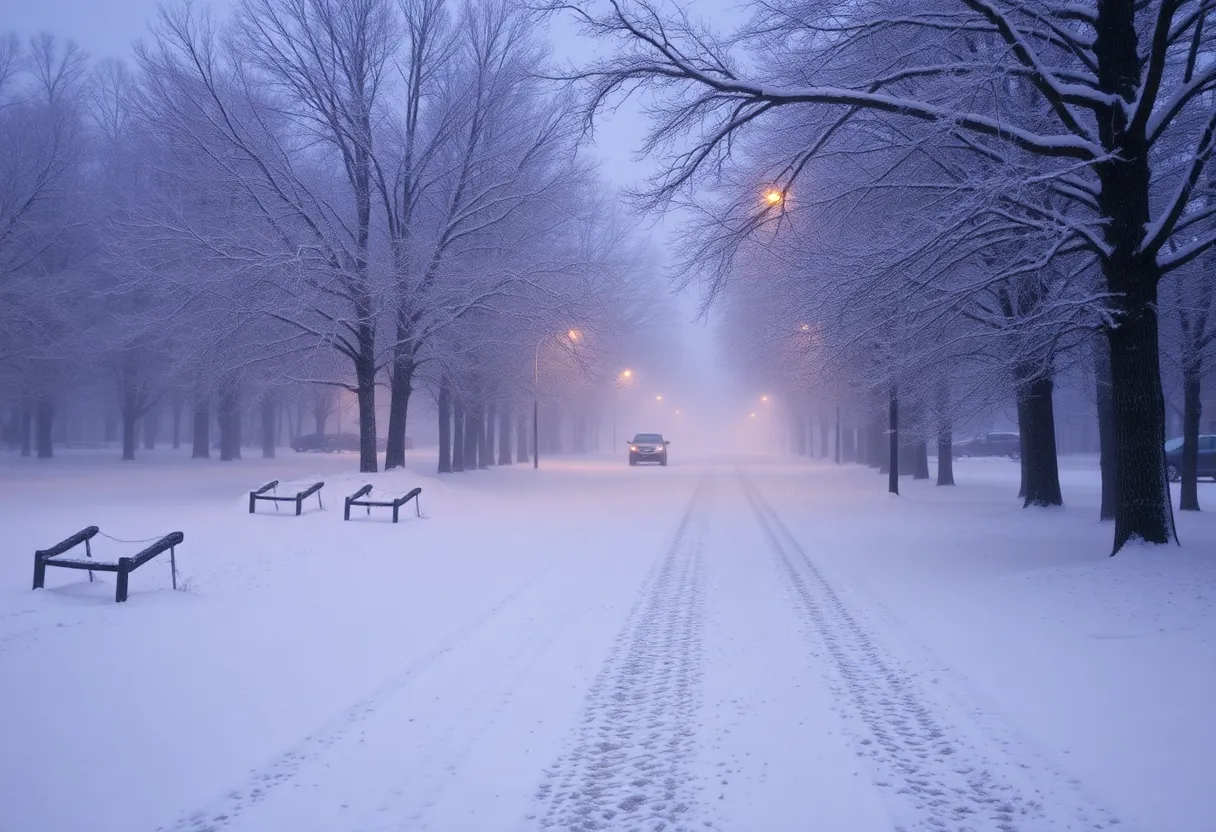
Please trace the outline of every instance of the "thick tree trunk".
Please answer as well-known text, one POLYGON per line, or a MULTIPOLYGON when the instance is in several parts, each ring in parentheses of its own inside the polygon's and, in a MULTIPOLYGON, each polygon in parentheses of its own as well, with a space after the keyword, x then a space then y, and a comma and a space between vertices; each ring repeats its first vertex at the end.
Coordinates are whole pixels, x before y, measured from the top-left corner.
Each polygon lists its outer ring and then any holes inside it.
POLYGON ((53 458, 53 448, 54 406, 52 398, 48 395, 42 395, 37 400, 35 417, 36 423, 36 452, 39 459, 53 458))
POLYGON ((1063 504, 1059 479, 1054 417, 1053 397, 1054 383, 1050 375, 1042 375, 1024 384, 1023 402, 1018 410, 1023 420, 1020 426, 1021 452, 1025 483, 1024 507, 1035 506, 1058 506, 1063 504))
POLYGON ((465 468, 465 413, 462 400, 458 397, 454 399, 453 412, 453 422, 454 426, 453 433, 452 472, 463 472, 465 468))
POLYGON ((1186 511, 1199 511, 1197 483, 1198 479, 1198 460, 1200 424, 1202 412, 1201 391, 1201 367, 1196 363, 1190 363, 1184 370, 1184 406, 1183 443, 1181 465, 1181 485, 1179 509, 1186 511))
POLYGON ((137 437, 138 419, 137 410, 124 408, 121 415, 122 427, 122 460, 127 461, 134 460, 137 446, 137 437))
POLYGON ((952 426, 948 419, 943 417, 939 425, 937 440, 937 452, 938 464, 936 485, 941 486, 951 486, 955 485, 952 462, 952 426))
POLYGON ((360 446, 360 473, 374 473, 378 471, 378 464, 375 393, 376 389, 376 362, 374 329, 367 325, 361 325, 359 329, 359 360, 355 362, 360 446))
POLYGON ((898 396, 896 388, 892 386, 889 393, 888 412, 889 437, 888 450, 888 493, 898 495, 899 491, 898 483, 899 471, 899 432, 898 409, 898 396))
POLYGON ((928 458, 928 446, 926 440, 921 439, 916 444, 914 451, 914 463, 913 478, 917 480, 926 480, 930 478, 930 474, 928 458))
POLYGON ((193 410, 193 425, 192 458, 199 459, 210 459, 210 402, 209 397, 199 395, 195 400, 193 410))
POLYGON ((1144 128, 1148 120, 1127 121, 1130 110, 1121 103, 1134 101, 1141 92, 1143 64, 1137 29, 1138 15, 1131 0, 1109 1, 1096 4, 1094 52, 1100 91, 1122 100, 1096 126, 1102 146, 1110 151, 1094 168, 1100 183, 1096 199, 1109 252, 1102 265, 1106 286, 1112 297, 1114 327, 1106 329, 1110 348, 1114 445, 1117 455, 1113 555, 1132 539, 1163 545, 1176 537, 1164 457, 1165 425, 1159 358, 1157 295, 1161 272, 1154 252, 1143 245, 1151 220, 1149 142, 1144 128))
POLYGON ((451 473, 453 469, 452 442, 452 398, 447 376, 442 376, 440 382, 440 386, 438 398, 438 426, 439 450, 438 473, 451 473))
POLYGON ((399 343, 393 365, 390 389, 390 405, 384 470, 405 466, 405 442, 407 426, 409 400, 411 395, 413 378, 416 367, 415 363, 406 351, 407 344, 399 343))
POLYGON ((528 446, 528 421, 524 414, 520 412, 516 419, 516 461, 519 463, 525 463, 530 461, 528 446))
POLYGON ((260 411, 262 450, 262 457, 268 459, 276 458, 276 436, 278 409, 276 400, 273 394, 268 393, 263 395, 260 411))
POLYGON ((154 406, 145 411, 142 418, 143 436, 145 450, 155 450, 160 417, 160 410, 159 406, 154 406))

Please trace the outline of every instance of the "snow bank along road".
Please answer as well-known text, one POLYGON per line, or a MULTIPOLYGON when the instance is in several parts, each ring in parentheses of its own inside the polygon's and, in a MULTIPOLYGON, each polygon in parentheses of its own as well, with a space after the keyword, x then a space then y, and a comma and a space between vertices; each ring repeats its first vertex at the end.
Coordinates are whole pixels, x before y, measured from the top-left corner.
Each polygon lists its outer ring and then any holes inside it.
MULTIPOLYGON (((196 714, 203 728, 180 727, 179 744, 97 718, 79 733, 19 728, 14 711, 37 716, 52 674, 28 674, 56 661, 55 632, 44 633, 44 650, 22 650, 55 615, 68 616, 78 644, 88 628, 123 627, 103 605, 72 609, 80 595, 54 598, 52 609, 27 608, 0 657, 22 680, 0 673, 0 693, 20 700, 0 727, 17 740, 1 773, 0 830, 173 830, 175 832, 252 832, 253 830, 1138 830, 1136 819, 1111 808, 1109 790, 1062 769, 1059 754, 1038 746, 972 680, 945 667, 882 603, 819 564, 819 543, 793 531, 772 495, 788 494, 788 479, 726 465, 652 471, 553 471, 540 480, 521 479, 508 497, 490 475, 458 495, 438 485, 431 520, 403 527, 334 525, 332 516, 247 518, 230 504, 199 511, 214 526, 211 513, 229 513, 223 533, 232 547, 259 524, 275 524, 276 536, 306 535, 315 547, 341 546, 344 561, 370 556, 351 542, 418 537, 375 563, 409 560, 411 568, 349 586, 351 579, 319 567, 300 538, 286 548, 300 561, 292 600, 231 586, 234 562, 218 559, 205 590, 184 595, 135 594, 128 608, 156 611, 155 626, 213 627, 223 654, 198 669, 188 653, 132 677, 78 680, 79 700, 137 697, 149 685, 152 719, 172 720, 175 708, 196 714), (37 775, 55 756, 57 772, 103 783, 86 802, 64 805, 37 775), (311 641, 299 654, 261 653, 260 664, 243 641, 248 626, 275 629, 274 644, 311 641), (322 696, 301 685, 297 663, 310 661, 339 675, 322 696), (158 702, 160 672, 184 675, 192 702, 158 702), (225 674, 241 674, 253 702, 232 696, 225 674), (449 520, 472 507, 493 532, 449 520), (315 637, 319 614, 342 632, 333 641, 315 637), (323 590, 339 599, 321 609, 299 601, 323 590), (210 729, 234 718, 241 732, 210 729), (173 605, 184 597, 190 609, 179 617, 173 605)), ((269 542, 262 566, 235 572, 243 582, 272 582, 271 568, 282 568, 269 542)))

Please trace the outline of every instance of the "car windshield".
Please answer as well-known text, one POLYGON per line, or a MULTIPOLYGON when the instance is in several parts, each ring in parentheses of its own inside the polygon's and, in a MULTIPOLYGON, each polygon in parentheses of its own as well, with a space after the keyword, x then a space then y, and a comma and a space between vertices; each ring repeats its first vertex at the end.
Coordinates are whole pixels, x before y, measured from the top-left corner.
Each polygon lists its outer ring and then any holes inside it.
POLYGON ((661 443, 663 440, 661 435, 657 434, 639 434, 635 436, 634 443, 661 443))
POLYGON ((1184 439, 1180 437, 1178 438, 1172 439, 1166 442, 1164 446, 1165 451, 1169 452, 1177 450, 1183 446, 1184 439))

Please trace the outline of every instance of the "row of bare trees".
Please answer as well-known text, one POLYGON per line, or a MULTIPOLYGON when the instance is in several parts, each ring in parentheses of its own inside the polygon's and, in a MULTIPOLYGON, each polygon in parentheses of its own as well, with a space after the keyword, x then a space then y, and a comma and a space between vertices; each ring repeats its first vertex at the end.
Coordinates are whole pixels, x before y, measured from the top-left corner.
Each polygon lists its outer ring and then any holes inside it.
POLYGON ((717 298, 751 269, 756 274, 739 292, 766 291, 798 310, 795 332, 804 324, 841 388, 878 391, 892 413, 917 379, 916 411, 925 412, 942 400, 950 413, 996 382, 1013 392, 1023 430, 1025 491, 1029 503, 1059 502, 1051 423, 1054 377, 1062 365, 1087 360, 1097 368, 1108 504, 1115 522, 1114 552, 1132 538, 1160 544, 1175 538, 1164 454, 1163 327, 1178 330, 1172 359, 1187 380, 1187 466, 1193 475, 1203 354, 1211 340, 1208 305, 1213 283, 1204 266, 1216 238, 1216 204, 1209 164, 1216 132, 1216 75, 1211 0, 1098 0, 1087 4, 1049 0, 932 0, 910 6, 898 0, 782 0, 746 4, 751 17, 734 32, 719 32, 665 0, 605 0, 561 9, 611 48, 605 57, 569 71, 584 91, 587 118, 642 86, 654 96, 650 149, 663 160, 647 194, 651 205, 683 204, 695 212, 685 263, 710 274, 709 295, 717 298))
POLYGON ((347 390, 357 403, 361 471, 378 470, 377 435, 386 441, 385 468, 403 466, 412 397, 419 389, 464 411, 518 413, 533 392, 533 346, 551 333, 578 327, 587 346, 551 396, 593 398, 602 374, 645 335, 656 304, 640 304, 654 270, 582 151, 575 99, 536 72, 548 58, 532 12, 502 0, 242 0, 222 26, 200 4, 165 5, 130 66, 118 61, 91 62, 77 48, 49 37, 0 39, 0 316, 0 388, 16 408, 17 432, 51 433, 22 426, 96 386, 79 383, 104 373, 122 415, 125 457, 135 455, 137 423, 169 399, 184 401, 204 451, 208 426, 219 426, 225 458, 240 448, 225 426, 240 426, 240 414, 265 408, 268 426, 276 403, 308 398, 307 387, 347 390))

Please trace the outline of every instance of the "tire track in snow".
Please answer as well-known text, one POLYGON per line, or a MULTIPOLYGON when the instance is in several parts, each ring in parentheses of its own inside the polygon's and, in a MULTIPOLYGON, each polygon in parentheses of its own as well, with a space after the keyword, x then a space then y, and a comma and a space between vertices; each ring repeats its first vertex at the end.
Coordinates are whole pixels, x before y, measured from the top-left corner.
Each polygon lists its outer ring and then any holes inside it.
POLYGON ((927 830, 934 832, 1044 832, 1051 830, 1102 830, 1117 827, 1120 822, 1076 794, 1061 794, 1056 784, 1035 781, 1029 765, 1017 759, 1005 760, 1001 766, 964 740, 965 730, 948 722, 948 715, 935 711, 911 674, 898 669, 892 656, 880 646, 809 557, 758 489, 740 474, 740 482, 813 640, 823 648, 819 655, 826 657, 865 730, 853 732, 877 778, 877 785, 890 788, 895 798, 891 807, 896 832, 927 830))
POLYGON ((451 653, 514 605, 571 554, 566 552, 543 565, 495 605, 457 631, 435 648, 404 667, 378 687, 263 766, 250 772, 243 782, 207 807, 193 812, 174 823, 160 826, 156 832, 219 832, 236 824, 247 809, 264 801, 271 792, 295 780, 302 770, 326 755, 351 735, 439 660, 451 653))
POLYGON ((695 749, 694 718, 700 706, 704 593, 702 546, 708 516, 700 506, 705 499, 706 483, 701 480, 681 518, 670 547, 651 573, 587 696, 587 706, 569 752, 557 760, 537 792, 538 811, 528 817, 531 825, 544 829, 638 832, 645 830, 690 830, 694 828, 693 783, 689 763, 695 749))

